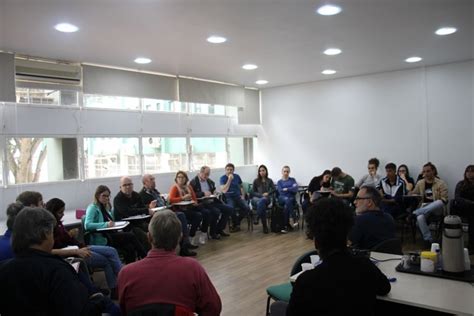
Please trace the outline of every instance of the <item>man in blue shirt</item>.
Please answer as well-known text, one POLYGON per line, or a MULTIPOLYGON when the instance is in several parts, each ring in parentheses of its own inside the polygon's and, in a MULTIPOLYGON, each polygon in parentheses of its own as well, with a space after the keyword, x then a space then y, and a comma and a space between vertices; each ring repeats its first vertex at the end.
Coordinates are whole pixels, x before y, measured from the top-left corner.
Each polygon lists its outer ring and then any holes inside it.
MULTIPOLYGON (((281 233, 286 233, 293 230, 293 226, 289 222, 290 215, 293 209, 296 204, 296 195, 298 191, 298 185, 295 179, 289 176, 290 174, 290 170, 289 166, 284 166, 282 169, 282 177, 277 183, 278 199, 278 203, 284 207, 284 220, 283 224, 285 225, 281 231, 281 233)), ((294 222, 296 222, 296 218, 294 218, 294 222)))
POLYGON ((360 189, 355 199, 356 213, 355 222, 349 235, 349 241, 354 248, 363 249, 370 249, 372 248, 381 242, 390 239, 395 238, 395 224, 391 215, 380 210, 380 204, 382 198, 380 194, 375 188, 367 186, 360 187, 360 189))
POLYGON ((234 208, 234 211, 232 215, 233 228, 232 228, 231 232, 235 232, 240 231, 240 224, 241 220, 247 216, 249 211, 249 207, 245 199, 245 192, 242 185, 242 181, 239 175, 234 173, 235 167, 232 163, 228 163, 225 168, 225 175, 221 176, 220 180, 221 190, 225 194, 226 202, 230 207, 234 208), (235 208, 239 208, 239 215, 238 217, 235 208))

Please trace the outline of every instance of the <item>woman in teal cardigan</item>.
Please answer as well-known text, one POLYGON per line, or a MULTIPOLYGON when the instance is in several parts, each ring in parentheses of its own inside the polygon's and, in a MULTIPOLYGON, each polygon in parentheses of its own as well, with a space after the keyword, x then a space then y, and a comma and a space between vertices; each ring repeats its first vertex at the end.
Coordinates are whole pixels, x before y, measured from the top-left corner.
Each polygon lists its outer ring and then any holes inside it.
POLYGON ((137 256, 143 259, 146 255, 146 252, 138 241, 133 233, 121 231, 110 231, 107 235, 107 239, 104 234, 95 232, 97 229, 109 227, 113 227, 115 224, 110 202, 110 197, 111 191, 106 185, 99 185, 96 190, 94 196, 94 202, 87 207, 84 227, 86 231, 91 233, 90 240, 90 244, 95 245, 106 245, 110 242, 112 246, 122 251, 126 263, 134 262, 137 256))

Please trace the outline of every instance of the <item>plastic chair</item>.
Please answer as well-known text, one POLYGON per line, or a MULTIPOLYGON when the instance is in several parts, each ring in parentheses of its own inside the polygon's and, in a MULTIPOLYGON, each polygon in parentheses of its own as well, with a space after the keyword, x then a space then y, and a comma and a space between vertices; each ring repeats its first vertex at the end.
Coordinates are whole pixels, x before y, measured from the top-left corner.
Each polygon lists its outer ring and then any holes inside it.
MULTIPOLYGON (((268 295, 266 309, 266 315, 269 315, 270 302, 271 300, 289 302, 291 294, 293 287, 290 282, 286 282, 281 284, 270 286, 266 289, 267 295, 268 295)), ((298 258, 293 265, 290 272, 290 276, 302 271, 301 263, 310 263, 311 261, 310 256, 317 254, 316 250, 312 250, 305 253, 298 258)))

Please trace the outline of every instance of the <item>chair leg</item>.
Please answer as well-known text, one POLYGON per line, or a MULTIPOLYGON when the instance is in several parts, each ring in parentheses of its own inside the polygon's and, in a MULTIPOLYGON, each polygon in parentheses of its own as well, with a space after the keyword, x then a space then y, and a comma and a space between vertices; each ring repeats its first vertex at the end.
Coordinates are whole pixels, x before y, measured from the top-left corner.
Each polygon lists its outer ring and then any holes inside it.
POLYGON ((270 315, 270 304, 271 296, 268 296, 267 300, 266 309, 266 316, 270 315))

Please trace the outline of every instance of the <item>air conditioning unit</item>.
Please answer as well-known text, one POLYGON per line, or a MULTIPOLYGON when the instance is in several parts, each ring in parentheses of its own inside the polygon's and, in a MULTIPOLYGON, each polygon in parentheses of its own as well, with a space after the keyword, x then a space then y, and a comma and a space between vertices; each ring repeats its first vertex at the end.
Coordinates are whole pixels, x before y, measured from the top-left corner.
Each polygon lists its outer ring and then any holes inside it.
POLYGON ((16 57, 15 62, 16 81, 22 83, 27 83, 25 82, 76 86, 80 86, 81 84, 82 72, 80 64, 72 64, 49 61, 38 60, 22 57, 16 57))

